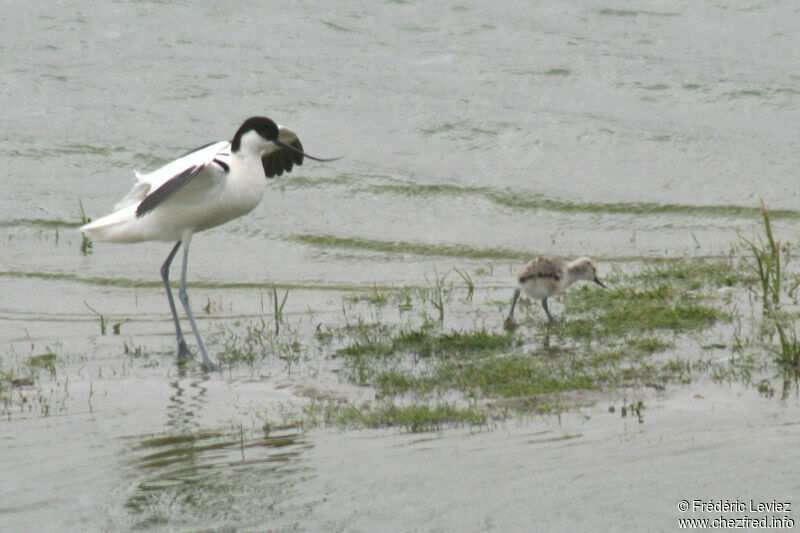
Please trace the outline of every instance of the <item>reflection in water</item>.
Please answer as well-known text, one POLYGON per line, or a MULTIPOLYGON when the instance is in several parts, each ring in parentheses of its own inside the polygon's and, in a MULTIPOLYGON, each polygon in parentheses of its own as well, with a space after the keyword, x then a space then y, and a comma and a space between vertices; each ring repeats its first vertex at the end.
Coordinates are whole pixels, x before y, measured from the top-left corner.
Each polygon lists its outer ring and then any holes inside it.
POLYGON ((281 502, 293 483, 306 477, 309 468, 301 459, 302 452, 311 446, 292 426, 257 430, 241 428, 223 430, 202 428, 200 415, 208 400, 205 374, 194 376, 182 370, 170 385, 173 390, 167 406, 167 421, 164 433, 133 437, 129 455, 132 477, 137 480, 133 491, 125 503, 132 526, 138 528, 161 524, 187 529, 210 528, 216 529, 226 524, 239 526, 249 520, 261 520, 265 508, 269 509, 281 502))
POLYGON ((282 501, 293 483, 308 476, 309 467, 301 460, 301 453, 310 446, 293 427, 281 427, 256 436, 248 435, 246 431, 182 430, 167 434, 142 436, 131 450, 133 472, 136 477, 145 478, 138 482, 133 493, 125 503, 135 527, 145 527, 156 523, 176 526, 214 528, 230 523, 242 524, 250 520, 262 520, 265 509, 272 509, 282 501))
POLYGON ((189 431, 196 430, 198 426, 195 415, 206 402, 207 389, 202 382, 208 380, 207 376, 186 376, 186 371, 179 366, 178 378, 170 384, 174 391, 167 406, 168 428, 181 431, 189 431))
POLYGON ((800 394, 800 367, 794 365, 794 368, 784 370, 783 375, 783 381, 781 397, 782 400, 786 400, 789 398, 790 394, 793 389, 800 394))

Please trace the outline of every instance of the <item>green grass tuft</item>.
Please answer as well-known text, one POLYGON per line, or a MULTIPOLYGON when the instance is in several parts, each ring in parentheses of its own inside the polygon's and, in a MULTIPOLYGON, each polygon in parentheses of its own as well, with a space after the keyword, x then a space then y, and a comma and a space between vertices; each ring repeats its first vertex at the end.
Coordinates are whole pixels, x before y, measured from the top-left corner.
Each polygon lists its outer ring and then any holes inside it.
POLYGON ((476 407, 461 408, 448 403, 440 403, 433 406, 423 403, 418 403, 406 406, 400 406, 390 401, 385 401, 374 407, 367 405, 359 407, 351 403, 344 405, 329 403, 321 408, 326 423, 354 427, 368 427, 372 428, 391 427, 401 427, 410 432, 419 432, 437 430, 446 425, 460 425, 464 424, 478 426, 487 424, 489 417, 487 412, 476 407))
POLYGON ((404 330, 394 337, 384 338, 377 342, 373 340, 357 342, 339 350, 339 354, 355 356, 369 355, 386 356, 398 353, 412 353, 420 357, 442 356, 468 352, 504 350, 516 342, 513 336, 505 333, 489 332, 485 330, 467 331, 454 331, 446 333, 437 334, 429 326, 417 329, 404 330))
POLYGON ((568 315, 589 315, 576 318, 566 317, 559 324, 559 329, 571 338, 588 340, 633 335, 639 336, 645 333, 659 331, 684 332, 705 329, 720 320, 730 319, 729 315, 713 307, 700 304, 688 293, 672 285, 661 284, 651 288, 642 289, 627 287, 622 287, 601 291, 585 286, 569 293, 565 300, 568 315))

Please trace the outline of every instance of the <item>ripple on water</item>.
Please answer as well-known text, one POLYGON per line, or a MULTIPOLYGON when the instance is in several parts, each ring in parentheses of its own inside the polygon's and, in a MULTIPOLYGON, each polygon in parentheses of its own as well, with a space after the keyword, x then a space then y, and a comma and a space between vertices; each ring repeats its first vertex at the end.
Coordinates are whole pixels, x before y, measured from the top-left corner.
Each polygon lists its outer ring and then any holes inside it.
POLYGON ((216 525, 233 524, 241 525, 242 514, 251 520, 265 510, 272 508, 292 491, 292 486, 308 476, 310 470, 302 456, 312 445, 293 427, 264 429, 263 435, 253 436, 250 431, 231 432, 203 430, 138 436, 124 439, 128 457, 127 475, 137 480, 125 503, 131 521, 138 526, 166 519, 171 523, 204 524, 206 520, 212 520, 216 525))

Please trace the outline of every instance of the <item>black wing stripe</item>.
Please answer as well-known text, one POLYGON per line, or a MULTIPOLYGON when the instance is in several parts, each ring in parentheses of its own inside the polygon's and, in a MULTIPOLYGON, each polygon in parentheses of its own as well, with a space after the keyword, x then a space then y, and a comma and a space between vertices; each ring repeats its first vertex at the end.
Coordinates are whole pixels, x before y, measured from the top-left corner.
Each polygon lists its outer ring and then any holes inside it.
POLYGON ((141 217, 151 211, 181 189, 193 179, 206 165, 193 165, 164 183, 163 185, 148 195, 138 206, 136 212, 136 218, 141 217))
POLYGON ((227 173, 229 172, 229 165, 224 162, 220 160, 215 158, 212 163, 216 163, 219 166, 227 173))
POLYGON ((531 279, 548 278, 554 279, 555 281, 559 281, 561 276, 555 273, 539 273, 537 274, 532 274, 526 275, 519 277, 519 283, 523 283, 531 279))

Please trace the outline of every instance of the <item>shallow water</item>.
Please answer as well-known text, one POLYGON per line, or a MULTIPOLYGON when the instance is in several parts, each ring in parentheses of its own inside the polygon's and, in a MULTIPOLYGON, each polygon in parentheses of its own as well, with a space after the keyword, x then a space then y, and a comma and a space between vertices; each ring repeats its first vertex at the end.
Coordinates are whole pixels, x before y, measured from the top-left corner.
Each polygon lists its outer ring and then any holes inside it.
POLYGON ((95 243, 91 255, 80 254, 80 203, 91 218, 103 215, 133 184, 132 169, 149 170, 195 146, 230 136, 245 117, 263 113, 298 132, 309 154, 346 157, 328 165, 311 161, 271 184, 262 204, 250 215, 194 238, 190 266, 194 306, 220 301, 220 310, 200 320, 204 333, 220 318, 262 315, 272 284, 293 289, 286 310, 299 321, 339 311, 341 295, 378 286, 426 285, 435 272, 485 269, 478 292, 506 287, 525 258, 540 253, 594 256, 604 268, 654 259, 720 255, 759 225, 761 197, 774 212, 774 231, 785 240, 796 241, 800 210, 796 190, 800 113, 800 6, 789 0, 745 5, 735 2, 558 3, 400 2, 283 5, 237 4, 236 9, 151 2, 41 4, 10 2, 0 27, 2 57, 0 150, 6 172, 0 197, 0 352, 5 370, 18 358, 56 346, 66 359, 45 389, 48 417, 38 398, 0 423, 0 530, 111 530, 134 526, 174 530, 242 528, 363 530, 413 528, 427 530, 520 530, 534 521, 546 528, 673 529, 678 498, 781 498, 798 488, 784 473, 796 466, 797 400, 762 399, 753 391, 702 384, 667 394, 642 426, 603 411, 607 398, 585 417, 507 423, 475 435, 458 429, 423 437, 384 431, 261 432, 258 417, 307 400, 300 390, 311 387, 357 398, 366 392, 340 382, 324 352, 298 376, 282 366, 209 377, 181 376, 166 362, 151 369, 122 355, 126 340, 159 353, 173 350, 172 329, 157 272, 170 247, 162 242, 125 246, 95 243), (123 336, 99 335, 98 317, 86 304, 122 327, 123 336), (648 505, 622 504, 644 494, 648 505), (195 440, 158 440, 188 433, 195 440))

